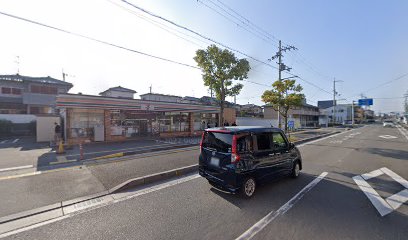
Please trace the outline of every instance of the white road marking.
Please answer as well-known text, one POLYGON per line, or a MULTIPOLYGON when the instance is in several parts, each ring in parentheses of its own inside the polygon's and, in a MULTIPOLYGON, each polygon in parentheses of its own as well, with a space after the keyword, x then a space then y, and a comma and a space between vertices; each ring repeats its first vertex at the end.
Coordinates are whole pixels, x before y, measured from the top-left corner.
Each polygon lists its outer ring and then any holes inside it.
POLYGON ((240 236, 235 240, 247 240, 252 238, 264 228, 271 222, 279 216, 285 214, 291 208, 309 191, 315 186, 328 174, 327 172, 323 172, 311 182, 307 185, 299 192, 287 202, 276 211, 272 211, 259 221, 240 236))
POLYGON ((29 168, 31 168, 34 166, 32 165, 27 165, 23 166, 20 166, 16 167, 6 168, 0 169, 0 172, 8 171, 17 170, 29 168))
POLYGON ((360 176, 354 176, 353 179, 357 185, 363 192, 368 198, 380 214, 382 216, 384 216, 388 214, 393 211, 393 209, 376 191, 360 176))
POLYGON ((397 125, 397 128, 400 133, 408 140, 408 134, 404 131, 406 131, 404 128, 399 125, 397 125))
POLYGON ((404 202, 408 201, 408 181, 404 179, 400 176, 387 168, 383 167, 383 168, 365 174, 354 176, 353 179, 359 187, 368 198, 380 214, 382 217, 390 213, 394 210, 401 206, 404 202), (399 183, 406 188, 398 193, 391 196, 384 200, 378 193, 375 189, 370 186, 364 179, 368 180, 368 179, 382 175, 383 174, 390 176, 394 180, 399 183))
POLYGON ((378 137, 386 139, 393 139, 398 138, 398 137, 390 135, 381 135, 378 137))
POLYGON ((379 176, 385 173, 379 169, 378 169, 376 170, 375 170, 371 172, 363 174, 360 176, 362 177, 366 180, 379 176))
POLYGON ((404 179, 400 176, 387 168, 384 167, 380 169, 380 170, 389 176, 395 181, 402 185, 403 186, 408 189, 408 181, 404 179))
POLYGON ((11 143, 15 143, 19 141, 18 137, 17 139, 16 139, 11 143))
POLYGON ((0 142, 0 144, 3 144, 7 142, 7 140, 4 140, 0 142))
POLYGON ((408 189, 404 189, 398 193, 391 196, 386 199, 387 202, 394 210, 398 208, 407 201, 408 201, 408 189))

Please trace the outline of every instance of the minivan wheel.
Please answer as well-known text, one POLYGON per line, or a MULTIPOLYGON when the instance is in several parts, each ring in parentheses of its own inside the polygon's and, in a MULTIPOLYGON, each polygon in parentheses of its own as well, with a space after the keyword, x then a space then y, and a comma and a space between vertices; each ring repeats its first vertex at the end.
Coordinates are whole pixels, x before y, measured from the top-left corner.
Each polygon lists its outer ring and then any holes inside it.
POLYGON ((299 161, 296 161, 294 164, 291 175, 293 178, 297 178, 299 176, 300 172, 300 165, 299 161))
POLYGON ((245 179, 242 185, 241 190, 240 192, 243 197, 248 198, 252 197, 256 189, 256 182, 254 178, 250 177, 245 179))

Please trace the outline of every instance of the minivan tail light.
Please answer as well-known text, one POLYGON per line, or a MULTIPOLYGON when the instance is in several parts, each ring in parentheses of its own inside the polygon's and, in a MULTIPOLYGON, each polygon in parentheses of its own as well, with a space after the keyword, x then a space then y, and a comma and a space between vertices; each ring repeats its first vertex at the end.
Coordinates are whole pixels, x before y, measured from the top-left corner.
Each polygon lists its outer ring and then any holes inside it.
POLYGON ((232 142, 232 148, 231 159, 231 163, 235 163, 240 161, 240 157, 237 152, 237 135, 233 135, 232 142))
POLYGON ((202 152, 202 148, 205 134, 205 131, 203 131, 202 136, 200 143, 200 154, 202 152))

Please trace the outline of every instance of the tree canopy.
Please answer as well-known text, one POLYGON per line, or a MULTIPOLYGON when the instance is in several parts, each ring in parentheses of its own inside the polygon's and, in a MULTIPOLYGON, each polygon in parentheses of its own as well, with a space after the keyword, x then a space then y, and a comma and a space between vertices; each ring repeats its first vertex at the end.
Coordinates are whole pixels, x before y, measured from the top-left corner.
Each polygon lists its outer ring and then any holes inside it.
POLYGON ((272 85, 272 90, 266 90, 261 97, 263 102, 272 107, 275 111, 279 111, 279 112, 285 119, 285 129, 287 132, 287 121, 288 113, 289 109, 292 109, 297 106, 301 106, 303 101, 306 97, 301 92, 303 89, 301 85, 296 85, 296 81, 292 79, 281 80, 283 81, 276 80, 272 85))
POLYGON ((215 92, 216 99, 220 101, 220 106, 221 108, 219 122, 220 120, 220 127, 223 123, 223 117, 224 103, 226 96, 234 96, 238 95, 243 87, 242 83, 233 83, 233 80, 243 80, 247 78, 250 67, 249 62, 245 59, 238 59, 234 54, 234 53, 226 49, 221 49, 214 45, 210 45, 206 50, 201 49, 197 50, 194 59, 202 70, 202 74, 204 85, 208 87, 215 92))

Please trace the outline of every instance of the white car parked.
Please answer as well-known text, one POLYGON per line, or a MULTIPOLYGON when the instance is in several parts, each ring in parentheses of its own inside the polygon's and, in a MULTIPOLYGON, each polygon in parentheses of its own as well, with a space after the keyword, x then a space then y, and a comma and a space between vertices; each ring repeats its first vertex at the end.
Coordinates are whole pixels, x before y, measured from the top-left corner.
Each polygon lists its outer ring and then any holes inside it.
POLYGON ((385 120, 383 123, 383 127, 394 127, 395 126, 393 121, 389 120, 385 120))

